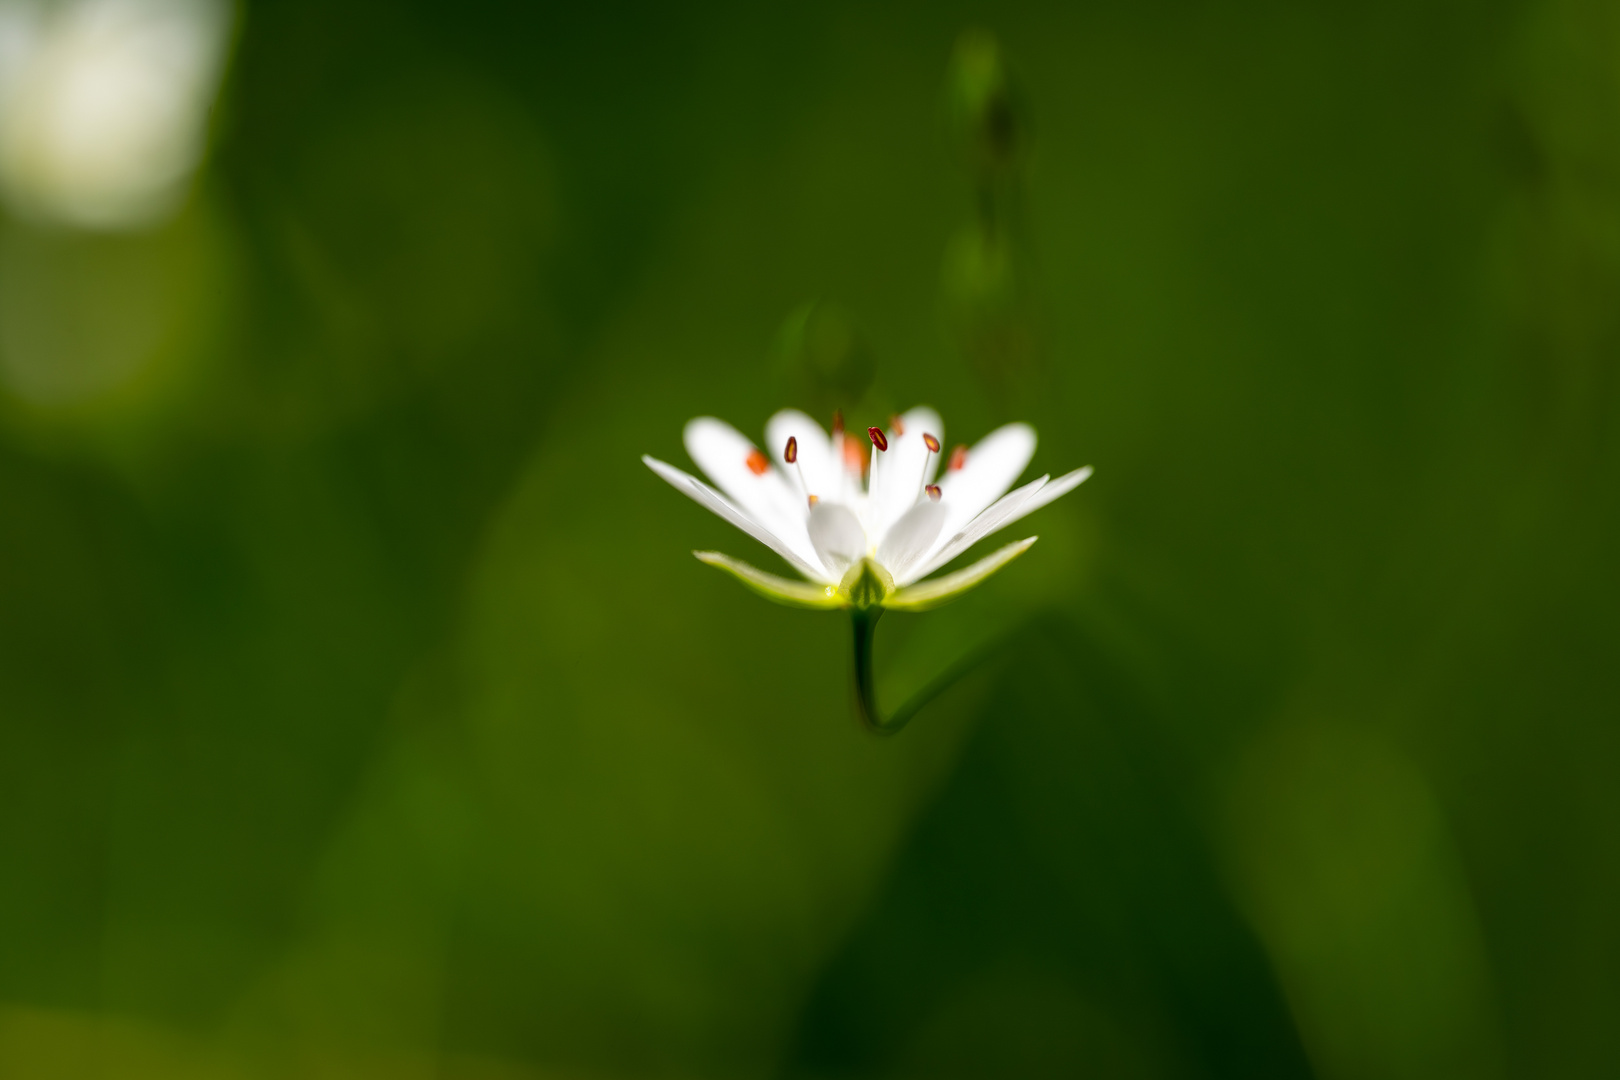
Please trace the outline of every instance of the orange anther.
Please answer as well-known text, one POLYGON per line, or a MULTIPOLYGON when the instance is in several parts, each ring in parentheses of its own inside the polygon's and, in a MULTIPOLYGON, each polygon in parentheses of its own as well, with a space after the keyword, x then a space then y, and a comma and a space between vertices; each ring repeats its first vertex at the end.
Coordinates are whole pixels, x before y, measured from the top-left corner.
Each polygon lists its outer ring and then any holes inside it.
POLYGON ((864 472, 867 464, 867 454, 864 446, 855 435, 846 433, 843 442, 843 458, 846 468, 853 472, 864 472))
POLYGON ((747 467, 756 476, 763 476, 769 468, 768 458, 757 448, 751 448, 746 460, 747 467))
POLYGON ((904 435, 904 426, 902 417, 898 415, 893 415, 890 419, 890 427, 896 436, 900 436, 904 435))
POLYGON ((923 437, 924 442, 930 453, 939 453, 941 448, 939 441, 934 435, 924 432, 923 437))
POLYGON ((959 471, 964 467, 967 459, 967 447, 960 445, 953 450, 948 467, 950 471, 959 471))

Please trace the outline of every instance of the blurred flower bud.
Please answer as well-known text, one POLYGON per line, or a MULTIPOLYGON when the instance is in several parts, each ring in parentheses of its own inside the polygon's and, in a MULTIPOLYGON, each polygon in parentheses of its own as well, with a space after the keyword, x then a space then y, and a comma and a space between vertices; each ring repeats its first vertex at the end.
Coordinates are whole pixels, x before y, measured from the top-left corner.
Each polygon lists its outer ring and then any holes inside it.
POLYGON ((1019 166, 1029 150, 1028 118, 996 37, 982 30, 968 30, 959 38, 949 66, 946 88, 947 120, 953 143, 970 169, 975 199, 974 220, 955 235, 943 258, 942 289, 944 312, 951 336, 987 389, 1002 393, 1029 367, 1034 354, 1033 330, 1019 225, 1019 166))
POLYGON ((779 338, 779 361, 783 372, 794 389, 816 408, 826 411, 860 400, 872 383, 876 370, 875 358, 859 336, 852 317, 838 304, 814 300, 795 310, 786 320, 779 338))
POLYGON ((1028 292, 1018 273, 1019 261, 1013 240, 1005 233, 978 223, 963 228, 954 236, 945 253, 941 282, 945 318, 950 334, 977 375, 993 389, 1000 390, 1028 370, 1034 359, 1034 337, 1028 292))
POLYGON ((966 162, 982 179, 1015 168, 1025 151, 1028 140, 1028 120, 995 37, 984 30, 968 30, 959 39, 948 70, 946 93, 946 116, 950 137, 966 162))

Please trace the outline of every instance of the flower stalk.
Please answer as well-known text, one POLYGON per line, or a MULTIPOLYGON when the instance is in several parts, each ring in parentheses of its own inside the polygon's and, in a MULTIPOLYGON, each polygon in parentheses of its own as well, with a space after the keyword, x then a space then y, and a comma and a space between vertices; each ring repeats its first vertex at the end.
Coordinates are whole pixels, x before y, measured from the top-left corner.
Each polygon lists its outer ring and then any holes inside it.
POLYGON ((853 678, 856 714, 863 728, 874 735, 889 736, 899 733, 926 706, 992 655, 1004 639, 1000 635, 981 644, 954 662, 885 717, 877 701, 875 686, 875 663, 873 657, 875 628, 884 608, 875 607, 866 611, 856 610, 852 612, 853 638, 853 678))
POLYGON ((885 721, 876 701, 873 656, 873 644, 876 625, 883 611, 880 606, 864 610, 852 608, 853 643, 853 668, 857 715, 861 723, 869 732, 879 735, 893 735, 903 728, 915 710, 901 710, 885 721))

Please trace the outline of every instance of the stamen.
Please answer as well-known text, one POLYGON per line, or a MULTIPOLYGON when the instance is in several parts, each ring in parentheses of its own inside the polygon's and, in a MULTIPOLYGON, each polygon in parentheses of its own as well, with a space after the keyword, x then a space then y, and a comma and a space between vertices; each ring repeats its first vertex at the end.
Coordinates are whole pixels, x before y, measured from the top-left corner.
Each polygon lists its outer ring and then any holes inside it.
POLYGON ((787 463, 793 465, 802 491, 806 494, 812 507, 815 503, 816 497, 808 493, 808 484, 803 473, 802 466, 798 462, 798 447, 796 437, 791 435, 787 441, 784 453, 784 458, 787 463))
POLYGON ((931 434, 925 432, 922 437, 927 450, 922 466, 921 474, 919 478, 919 492, 917 498, 921 498, 922 493, 928 488, 927 482, 930 462, 933 455, 939 452, 940 444, 936 437, 931 434))
POLYGON ((751 448, 746 460, 747 467, 756 476, 763 476, 769 468, 768 458, 757 448, 751 448))
POLYGON ((808 496, 808 505, 813 508, 819 503, 820 499, 817 495, 812 494, 808 496))
POLYGON ((845 428, 843 415, 841 410, 835 410, 832 425, 832 435, 835 440, 839 438, 844 432, 845 428))
POLYGON ((903 436, 905 431, 902 417, 897 414, 890 417, 890 427, 896 436, 903 436))
POLYGON ((868 464, 866 451, 856 436, 846 433, 843 439, 843 460, 847 470, 854 473, 864 473, 868 464))
POLYGON ((939 485, 929 484, 924 488, 928 498, 932 501, 937 502, 941 499, 942 493, 939 485))
POLYGON ((873 445, 880 451, 886 451, 888 448, 888 441, 882 430, 878 427, 873 426, 868 428, 868 434, 873 445))
POLYGON ((948 469, 953 472, 961 470, 965 465, 967 458, 967 449, 965 445, 958 445, 953 451, 949 462, 948 469))

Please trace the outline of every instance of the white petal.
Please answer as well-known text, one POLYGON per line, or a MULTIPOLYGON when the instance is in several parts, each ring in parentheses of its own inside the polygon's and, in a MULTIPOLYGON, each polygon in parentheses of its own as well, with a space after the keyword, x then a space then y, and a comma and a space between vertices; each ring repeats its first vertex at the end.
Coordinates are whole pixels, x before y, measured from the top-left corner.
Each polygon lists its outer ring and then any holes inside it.
POLYGON ((902 580, 911 566, 932 548, 945 520, 946 510, 943 504, 925 499, 908 510, 890 529, 878 547, 877 559, 898 582, 902 580))
POLYGON ((946 602, 977 584, 1029 548, 1037 538, 1031 537, 1005 547, 966 568, 929 581, 899 589, 883 602, 885 607, 903 610, 922 610, 946 602))
POLYGON ((964 467, 957 472, 948 472, 939 482, 942 492, 942 501, 951 507, 942 534, 952 537, 1005 493, 1017 479, 1032 457, 1036 444, 1036 432, 1026 424, 1013 423, 992 432, 969 449, 964 467))
MULTIPOLYGON (((1025 501, 1034 496, 1050 479, 1044 475, 1008 493, 972 520, 966 527, 954 534, 941 533, 928 553, 915 561, 907 576, 909 581, 920 579, 950 560, 987 534, 1010 520, 1009 515, 1019 509, 1025 501)), ((947 501, 947 520, 954 516, 947 501)))
POLYGON ((932 462, 923 437, 925 433, 943 440, 943 425, 938 413, 928 407, 916 407, 901 416, 903 435, 892 430, 887 433, 888 450, 875 452, 866 518, 870 534, 880 540, 899 519, 918 502, 929 479, 925 472, 925 464, 937 467, 937 462, 932 462))
POLYGON ((1093 472, 1088 465, 1049 482, 1045 476, 1010 493, 976 518, 968 527, 949 539, 918 564, 908 576, 908 581, 920 578, 951 561, 978 541, 1048 504, 1086 480, 1093 472))
POLYGON ((868 544, 866 535, 853 511, 841 504, 821 502, 810 510, 809 535, 817 555, 834 580, 838 580, 849 565, 868 554, 868 544))
POLYGON ((836 586, 793 581, 760 570, 744 562, 714 551, 694 551, 694 555, 701 561, 731 574, 753 591, 774 601, 790 606, 820 609, 834 608, 844 606, 836 586))
POLYGON ((1062 476, 1046 484, 1023 506, 1014 514, 994 527, 998 529, 1015 521, 1054 501, 1087 480, 1093 473, 1092 466, 1085 466, 1062 476))
POLYGON ((809 558, 802 556, 781 538, 698 479, 657 459, 644 455, 642 461, 673 486, 776 552, 807 578, 813 581, 836 584, 839 575, 830 575, 811 551, 809 558))
POLYGON ((841 446, 835 449, 829 436, 814 419, 799 411, 790 409, 778 412, 767 423, 766 432, 768 451, 780 461, 790 437, 796 439, 798 450, 798 469, 784 462, 781 466, 795 492, 799 492, 800 474, 808 490, 801 493, 806 496, 813 494, 824 500, 843 501, 843 479, 845 471, 841 464, 841 446))
POLYGON ((691 457, 708 477, 737 505, 805 556, 811 552, 805 531, 808 503, 780 471, 771 467, 772 455, 758 450, 750 440, 728 424, 710 417, 698 417, 689 422, 684 429, 684 442, 691 457), (766 466, 758 475, 749 466, 749 460, 756 452, 764 455, 766 466))

